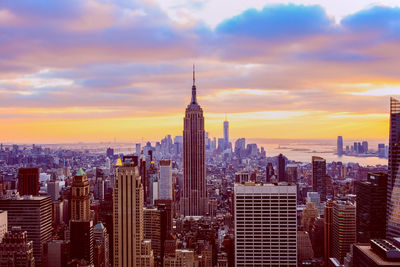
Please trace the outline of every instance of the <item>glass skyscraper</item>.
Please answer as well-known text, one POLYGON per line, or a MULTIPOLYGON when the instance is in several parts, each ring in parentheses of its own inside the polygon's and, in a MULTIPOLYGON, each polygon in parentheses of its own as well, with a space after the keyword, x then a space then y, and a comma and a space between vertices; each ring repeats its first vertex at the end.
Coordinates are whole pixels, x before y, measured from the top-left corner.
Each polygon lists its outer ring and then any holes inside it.
POLYGON ((388 175, 387 206, 387 238, 400 237, 400 101, 394 98, 391 98, 390 113, 390 126, 389 149, 388 171, 388 175))

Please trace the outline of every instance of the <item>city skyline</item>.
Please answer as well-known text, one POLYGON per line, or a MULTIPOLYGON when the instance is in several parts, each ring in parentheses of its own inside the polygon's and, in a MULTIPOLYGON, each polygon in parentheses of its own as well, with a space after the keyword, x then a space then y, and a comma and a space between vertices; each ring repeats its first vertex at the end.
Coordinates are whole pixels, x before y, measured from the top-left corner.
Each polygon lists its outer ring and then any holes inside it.
POLYGON ((125 141, 144 136, 154 140, 169 134, 178 135, 181 131, 182 108, 188 100, 187 93, 191 64, 196 62, 199 85, 202 89, 198 96, 205 110, 205 129, 213 136, 220 136, 220 125, 225 113, 229 114, 231 138, 295 138, 316 139, 335 138, 340 135, 348 139, 363 138, 389 138, 387 99, 400 94, 398 75, 395 70, 399 67, 396 50, 398 43, 396 24, 400 19, 400 5, 394 1, 354 1, 350 4, 303 0, 270 2, 258 1, 245 2, 235 1, 228 5, 223 1, 180 2, 176 0, 147 2, 135 1, 89 1, 85 2, 61 1, 54 3, 43 0, 39 4, 29 1, 3 1, 0 6, 0 25, 5 37, 0 54, 3 58, 0 79, 0 93, 2 100, 0 123, 8 126, 0 135, 1 142, 89 142, 110 141, 116 137, 125 141), (226 5, 218 17, 209 10, 226 5))

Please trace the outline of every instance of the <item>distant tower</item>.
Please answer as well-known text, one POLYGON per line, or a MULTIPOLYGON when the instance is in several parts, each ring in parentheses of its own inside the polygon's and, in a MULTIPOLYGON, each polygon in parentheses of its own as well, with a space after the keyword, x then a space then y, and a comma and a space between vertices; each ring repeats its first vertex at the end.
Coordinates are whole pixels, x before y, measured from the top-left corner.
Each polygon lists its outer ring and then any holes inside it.
POLYGON ((224 141, 225 145, 224 149, 227 149, 229 145, 229 123, 226 116, 225 115, 225 120, 223 124, 224 132, 224 141))
POLYGON ((183 142, 184 183, 183 196, 181 200, 181 213, 185 216, 201 216, 206 214, 208 210, 208 205, 206 186, 205 146, 205 136, 203 110, 197 102, 194 69, 193 70, 193 75, 192 98, 190 103, 186 109, 184 121, 183 142))
POLYGON ((343 155, 343 138, 342 136, 338 136, 337 141, 337 153, 339 156, 343 155))
POLYGON ((19 169, 18 170, 18 191, 20 195, 31 195, 35 196, 39 195, 39 169, 37 168, 21 168, 19 169))
POLYGON ((390 129, 389 148, 388 171, 387 199, 387 238, 391 238, 400 236, 400 216, 399 212, 400 206, 400 196, 398 192, 400 191, 400 121, 400 101, 394 98, 391 98, 390 113, 390 129))
POLYGON ((312 190, 313 192, 317 192, 319 193, 321 197, 321 201, 325 201, 326 199, 326 160, 320 157, 314 156, 312 158, 312 190))
POLYGON ((281 182, 287 181, 287 179, 285 171, 285 166, 286 164, 284 156, 281 154, 279 154, 278 159, 278 181, 281 182))
POLYGON ((75 175, 73 179, 71 190, 71 220, 75 220, 80 221, 90 220, 90 203, 89 186, 89 182, 85 173, 82 169, 79 169, 75 175))

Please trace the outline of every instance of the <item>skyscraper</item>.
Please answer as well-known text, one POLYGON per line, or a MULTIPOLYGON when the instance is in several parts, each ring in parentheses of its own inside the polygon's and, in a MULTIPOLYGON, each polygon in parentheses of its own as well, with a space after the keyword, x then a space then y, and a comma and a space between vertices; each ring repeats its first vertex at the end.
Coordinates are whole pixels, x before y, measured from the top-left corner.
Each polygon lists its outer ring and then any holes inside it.
POLYGON ((320 193, 321 198, 321 202, 326 200, 326 160, 320 157, 314 156, 312 158, 312 191, 320 193))
POLYGON ((172 161, 170 160, 160 160, 159 165, 160 163, 160 169, 159 190, 159 199, 172 200, 173 198, 173 194, 172 173, 172 161))
POLYGON ((35 196, 39 195, 39 169, 37 168, 21 168, 19 169, 18 170, 18 191, 20 195, 31 195, 35 196))
POLYGON ((225 120, 223 124, 224 136, 224 141, 225 145, 224 149, 227 149, 229 145, 229 121, 228 123, 227 118, 225 118, 225 120))
POLYGON ((398 192, 400 189, 400 167, 399 169, 400 161, 400 101, 394 98, 391 98, 390 113, 390 126, 389 149, 388 172, 387 205, 387 237, 391 238, 400 236, 400 196, 398 192))
POLYGON ((338 136, 337 141, 337 153, 340 157, 343 153, 343 138, 342 136, 338 136))
POLYGON ((80 260, 84 259, 88 264, 93 264, 94 260, 94 236, 93 221, 89 220, 83 221, 84 220, 78 221, 74 221, 70 220, 70 231, 71 253, 71 258, 74 259, 80 260))
POLYGON ((385 233, 386 221, 386 202, 387 196, 386 192, 387 188, 387 173, 368 173, 368 177, 367 181, 355 181, 356 199, 356 206, 357 242, 362 243, 367 243, 370 239, 385 238, 386 232, 385 233))
POLYGON ((243 184, 236 183, 234 187, 234 201, 235 207, 234 211, 235 225, 235 266, 239 267, 244 266, 297 266, 297 226, 296 195, 296 186, 251 183, 243 184))
POLYGON ((273 166, 271 162, 268 162, 266 168, 266 182, 268 183, 272 182, 271 181, 272 176, 274 176, 274 170, 273 166))
POLYGON ((325 266, 328 266, 328 261, 332 254, 332 234, 333 214, 333 207, 334 205, 332 201, 328 201, 325 205, 324 212, 324 258, 325 266))
POLYGON ((28 239, 33 241, 33 253, 35 260, 35 266, 40 267, 42 266, 43 245, 51 239, 52 207, 51 197, 31 196, 26 195, 20 198, 18 195, 14 197, 0 200, 0 210, 7 210, 8 216, 8 227, 10 231, 15 226, 20 226, 23 231, 27 231, 28 239))
POLYGON ((286 173, 285 172, 286 162, 284 156, 281 154, 279 154, 278 159, 278 181, 280 182, 287 181, 286 173))
POLYGON ((106 227, 100 222, 94 226, 94 240, 96 243, 101 245, 102 254, 102 263, 103 261, 105 267, 109 267, 109 235, 108 235, 106 227))
POLYGON ((356 207, 352 203, 343 201, 334 201, 333 211, 332 230, 332 256, 337 259, 342 263, 347 253, 350 252, 350 245, 356 242, 356 207))
POLYGON ((206 180, 205 151, 205 136, 203 110, 197 102, 196 93, 196 89, 194 71, 193 72, 193 77, 192 96, 190 104, 187 106, 184 119, 183 142, 184 183, 183 196, 181 203, 181 213, 186 216, 198 216, 205 215, 208 210, 207 201, 206 180))
POLYGON ((81 221, 86 220, 90 220, 90 201, 89 186, 89 182, 85 173, 81 168, 76 173, 73 179, 71 190, 71 220, 79 220, 81 221))
POLYGON ((142 244, 145 249, 144 238, 144 224, 143 209, 144 205, 143 188, 138 167, 138 158, 134 156, 132 157, 124 157, 123 162, 119 161, 116 167, 116 175, 117 179, 114 189, 114 203, 113 207, 114 211, 114 242, 113 246, 114 254, 114 267, 122 267, 141 266, 141 257, 152 256, 152 252, 150 249, 151 255, 143 255, 142 244))

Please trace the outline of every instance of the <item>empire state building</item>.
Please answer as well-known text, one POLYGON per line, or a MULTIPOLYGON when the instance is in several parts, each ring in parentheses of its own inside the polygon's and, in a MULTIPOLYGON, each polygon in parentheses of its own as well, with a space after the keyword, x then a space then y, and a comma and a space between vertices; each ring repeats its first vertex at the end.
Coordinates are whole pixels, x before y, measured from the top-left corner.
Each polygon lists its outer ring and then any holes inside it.
POLYGON ((208 203, 206 187, 205 147, 205 136, 203 110, 197 102, 196 95, 195 74, 193 69, 193 77, 192 96, 190 104, 187 107, 185 112, 183 136, 183 152, 184 174, 184 180, 183 197, 181 201, 181 213, 185 216, 204 216, 208 211, 208 203))

